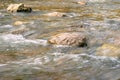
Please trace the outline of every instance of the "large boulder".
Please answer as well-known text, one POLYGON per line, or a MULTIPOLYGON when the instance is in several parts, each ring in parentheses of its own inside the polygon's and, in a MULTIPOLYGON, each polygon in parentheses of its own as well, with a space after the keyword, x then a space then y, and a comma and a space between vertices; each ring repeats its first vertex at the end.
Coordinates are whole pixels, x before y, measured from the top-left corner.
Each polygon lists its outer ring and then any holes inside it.
POLYGON ((27 7, 22 3, 18 4, 10 4, 7 9, 7 11, 12 12, 31 12, 33 10, 29 7, 27 7))
POLYGON ((96 55, 102 56, 115 57, 120 57, 120 47, 112 44, 103 44, 102 46, 97 49, 96 55))
POLYGON ((66 33, 68 32, 64 33, 61 33, 51 37, 49 40, 50 43, 60 45, 67 45, 74 46, 78 46, 82 47, 87 45, 87 40, 86 36, 82 33, 76 32, 72 32, 66 33))

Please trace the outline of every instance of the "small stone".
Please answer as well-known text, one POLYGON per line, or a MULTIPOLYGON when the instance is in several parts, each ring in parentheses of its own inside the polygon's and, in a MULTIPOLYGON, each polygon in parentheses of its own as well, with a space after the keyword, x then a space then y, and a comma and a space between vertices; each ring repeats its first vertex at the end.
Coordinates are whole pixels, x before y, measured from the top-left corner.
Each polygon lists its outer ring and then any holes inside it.
POLYGON ((77 4, 84 5, 88 4, 85 2, 80 1, 78 2, 77 3, 77 4))
POLYGON ((18 21, 17 21, 13 24, 17 26, 18 25, 22 25, 30 22, 18 21))
POLYGON ((120 47, 116 46, 112 44, 103 44, 102 46, 97 49, 96 55, 102 56, 115 57, 120 57, 120 47))
POLYGON ((50 13, 44 14, 45 16, 56 17, 66 17, 68 15, 65 13, 57 12, 54 12, 50 13))
POLYGON ((49 41, 51 44, 64 45, 74 46, 78 46, 83 47, 87 45, 87 40, 86 42, 87 39, 85 35, 81 33, 76 32, 73 32, 69 33, 61 33, 51 37, 51 39, 49 39, 49 41))
POLYGON ((31 12, 33 10, 29 7, 27 7, 22 3, 18 4, 10 4, 7 9, 7 11, 12 12, 31 12))

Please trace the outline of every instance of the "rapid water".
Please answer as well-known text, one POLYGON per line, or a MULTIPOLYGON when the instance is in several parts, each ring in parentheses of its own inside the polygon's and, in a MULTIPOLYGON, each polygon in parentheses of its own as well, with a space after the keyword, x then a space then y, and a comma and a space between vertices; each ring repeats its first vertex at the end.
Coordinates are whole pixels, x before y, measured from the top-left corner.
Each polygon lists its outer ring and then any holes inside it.
POLYGON ((119 36, 120 32, 120 0, 85 0, 88 2, 87 5, 83 5, 77 4, 78 0, 0 0, 0 56, 0 80, 120 80, 120 59, 111 57, 99 56, 95 56, 96 49, 105 43, 112 43, 114 37, 119 36), (63 32, 68 32, 70 31, 78 31, 86 34, 89 38, 89 43, 88 47, 81 48, 68 46, 54 45, 47 43, 47 41, 52 35, 63 32), (6 11, 7 6, 11 3, 21 3, 21 2, 28 5, 33 8, 33 13, 10 13, 6 11), (44 16, 44 14, 52 12, 57 12, 55 11, 67 13, 68 17, 54 17, 44 16), (15 25, 15 21, 21 21, 26 22, 25 24, 15 25), (83 25, 83 29, 80 28, 81 25, 83 25))

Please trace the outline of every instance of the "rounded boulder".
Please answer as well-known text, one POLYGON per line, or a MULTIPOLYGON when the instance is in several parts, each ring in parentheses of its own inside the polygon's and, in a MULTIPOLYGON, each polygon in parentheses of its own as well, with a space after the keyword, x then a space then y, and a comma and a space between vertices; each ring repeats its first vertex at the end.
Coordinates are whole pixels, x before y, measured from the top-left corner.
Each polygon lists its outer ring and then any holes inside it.
POLYGON ((64 33, 61 33, 53 36, 49 39, 49 43, 59 45, 63 45, 76 46, 83 47, 87 45, 87 39, 85 35, 82 33, 76 32, 66 33, 68 32, 64 33))

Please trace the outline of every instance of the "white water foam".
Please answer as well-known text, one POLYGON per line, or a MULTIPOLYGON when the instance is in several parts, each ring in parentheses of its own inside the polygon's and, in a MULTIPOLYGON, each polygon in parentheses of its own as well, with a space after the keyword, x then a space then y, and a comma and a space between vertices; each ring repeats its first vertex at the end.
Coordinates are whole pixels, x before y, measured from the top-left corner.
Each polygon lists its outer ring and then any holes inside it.
POLYGON ((22 42, 27 43, 31 43, 45 46, 47 45, 47 40, 39 39, 33 39, 35 40, 30 39, 26 39, 21 35, 15 35, 11 34, 7 34, 5 35, 1 35, 0 38, 4 40, 4 42, 15 43, 15 44, 20 43, 24 43, 22 42))

